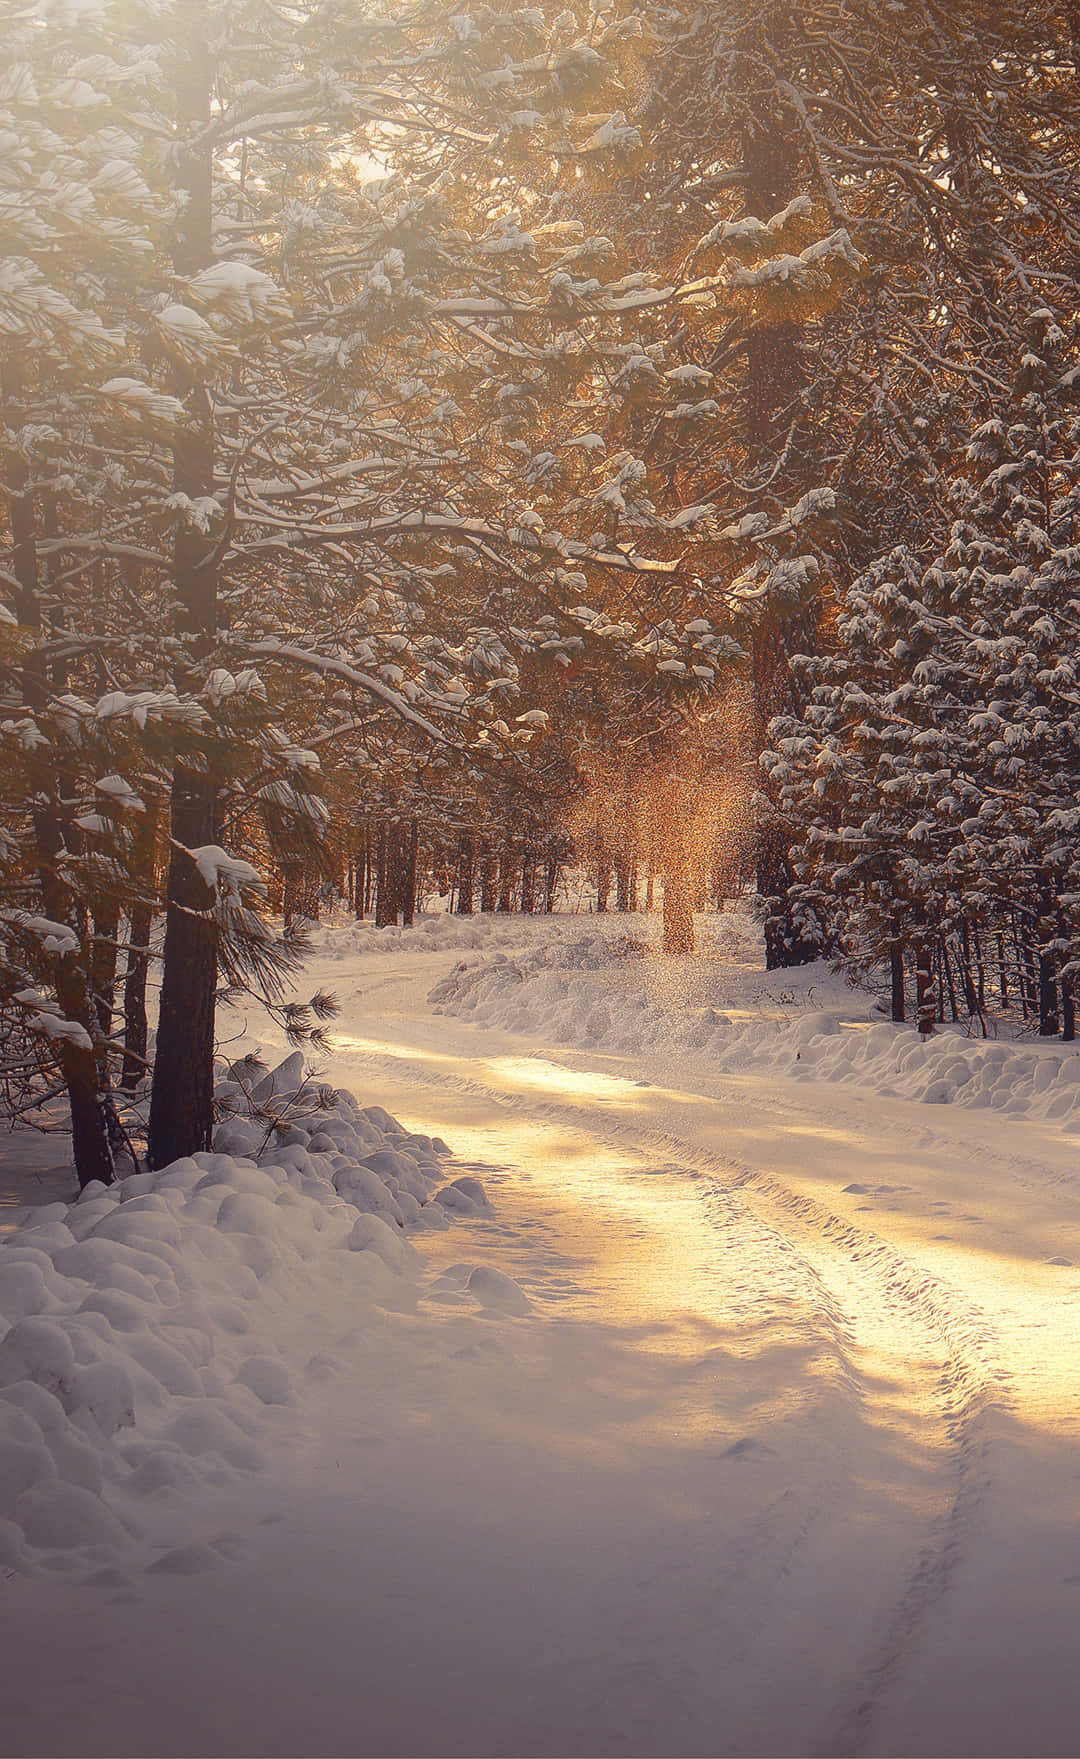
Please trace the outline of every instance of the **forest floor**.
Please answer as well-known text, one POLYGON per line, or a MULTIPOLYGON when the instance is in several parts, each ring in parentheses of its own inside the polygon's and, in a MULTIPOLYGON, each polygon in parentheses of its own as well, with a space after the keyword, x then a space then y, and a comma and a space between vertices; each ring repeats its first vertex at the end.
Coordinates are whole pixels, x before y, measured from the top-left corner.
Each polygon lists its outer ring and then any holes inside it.
MULTIPOLYGON (((1073 1755, 1080 1737, 1080 1113, 1080 1056, 1073 1047, 939 1035, 927 1046, 822 969, 764 978, 751 927, 740 917, 712 919, 698 960, 673 966, 650 950, 654 920, 570 918, 430 922, 400 933, 348 925, 319 929, 310 975, 341 999, 326 1078, 453 1150, 442 1176, 481 1180, 489 1201, 450 1202, 451 1227, 409 1230, 422 1256, 354 1296, 330 1256, 315 1256, 287 1302, 283 1247, 271 1237, 245 1297, 265 1357, 291 1365, 280 1403, 246 1370, 250 1414, 212 1366, 248 1321, 221 1300, 199 1386, 144 1348, 138 1359, 167 1390, 127 1434, 160 1436, 167 1413, 177 1469, 127 1489, 135 1442, 94 1480, 121 1525, 66 1538, 63 1523, 12 1532, 0 1581, 0 1754, 151 1755, 1073 1755), (246 1424, 254 1452, 185 1478, 194 1406, 211 1395, 246 1424)), ((0 1314, 7 1252, 46 1255, 47 1319, 101 1275, 54 1202, 36 1218, 12 1207, 36 1169, 56 1178, 56 1140, 27 1151, 9 1138, 0 1161, 0 1314)), ((138 1321, 96 1293, 80 1306, 110 1313, 109 1348, 139 1339, 138 1321)))

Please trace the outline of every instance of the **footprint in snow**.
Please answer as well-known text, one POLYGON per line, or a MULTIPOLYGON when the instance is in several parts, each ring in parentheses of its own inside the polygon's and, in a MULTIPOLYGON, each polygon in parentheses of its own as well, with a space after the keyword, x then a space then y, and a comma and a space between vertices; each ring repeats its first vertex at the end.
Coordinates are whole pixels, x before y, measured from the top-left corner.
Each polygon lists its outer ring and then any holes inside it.
POLYGON ((1063 1256, 1056 1256, 1045 1261, 1050 1265, 1064 1267, 1072 1267, 1074 1262, 1063 1256))

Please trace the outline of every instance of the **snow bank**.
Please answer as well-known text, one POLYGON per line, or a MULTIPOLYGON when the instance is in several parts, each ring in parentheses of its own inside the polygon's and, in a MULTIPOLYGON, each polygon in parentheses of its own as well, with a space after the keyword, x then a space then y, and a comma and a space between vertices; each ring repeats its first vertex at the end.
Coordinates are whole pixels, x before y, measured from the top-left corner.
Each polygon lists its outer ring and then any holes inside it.
MULTIPOLYGON (((730 965, 713 983, 728 1005, 694 1005, 711 989, 710 961, 661 962, 632 937, 622 940, 611 929, 579 931, 576 936, 513 957, 501 952, 462 961, 429 994, 434 1008, 482 1025, 599 1051, 695 1058, 711 1071, 771 1071, 793 1079, 849 1082, 887 1097, 995 1110, 1013 1116, 1064 1121, 1080 1120, 1080 1048, 1058 1044, 970 1039, 955 1030, 941 1029, 924 1041, 912 1027, 888 1023, 863 992, 861 1015, 850 991, 822 965, 781 975, 799 986, 786 990, 778 979, 766 994, 761 973, 730 965)), ((733 917, 724 917, 718 932, 729 944, 710 948, 737 960, 745 950, 733 917)))
POLYGON ((530 945, 551 934, 563 918, 491 913, 463 917, 444 912, 418 916, 411 927, 388 926, 377 929, 372 922, 351 922, 346 925, 315 927, 311 941, 319 959, 348 964, 358 955, 482 948, 492 945, 530 945))
MULTIPOLYGON (((478 1215, 491 1208, 477 1180, 447 1181, 445 1143, 408 1132, 378 1106, 361 1108, 351 1095, 306 1083, 298 1053, 270 1073, 251 1062, 236 1064, 217 1090, 219 1107, 231 1113, 217 1131, 216 1150, 83 1192, 77 1201, 32 1209, 0 1248, 0 1570, 23 1572, 113 1566, 117 1560, 182 1575, 222 1563, 212 1545, 192 1544, 182 1517, 193 1501, 259 1468, 308 1378, 322 1378, 344 1365, 331 1353, 343 1313, 362 1328, 364 1314, 384 1325, 416 1308, 423 1260, 406 1233, 449 1226, 454 1213, 478 1215)), ((517 1285, 496 1281, 471 1291, 477 1306, 525 1312, 517 1285)))

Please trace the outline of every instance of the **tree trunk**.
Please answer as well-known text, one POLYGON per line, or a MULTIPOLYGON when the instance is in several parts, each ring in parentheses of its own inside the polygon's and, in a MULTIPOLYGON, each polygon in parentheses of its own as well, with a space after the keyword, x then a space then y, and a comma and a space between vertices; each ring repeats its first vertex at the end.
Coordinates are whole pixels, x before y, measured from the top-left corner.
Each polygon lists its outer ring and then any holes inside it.
POLYGON ((129 942, 125 974, 124 999, 125 1046, 120 1085, 124 1093, 133 1094, 146 1071, 146 1058, 148 1039, 148 1025, 146 1007, 146 992, 149 963, 149 944, 154 915, 149 904, 137 904, 131 911, 129 925, 129 942))
MULTIPOLYGON (((65 847, 63 793, 51 768, 43 779, 43 802, 31 815, 35 862, 45 915, 71 928, 81 941, 79 951, 55 958, 53 978, 59 1008, 77 1031, 60 1040, 57 1055, 70 1106, 73 1158, 80 1189, 95 1180, 109 1186, 116 1178, 102 1080, 102 1064, 93 1046, 97 1023, 91 999, 88 950, 75 902, 61 872, 60 859, 65 847)), ((12 451, 4 460, 8 485, 17 621, 36 636, 41 634, 41 604, 34 502, 29 470, 20 453, 12 451)), ((39 652, 31 651, 20 678, 22 696, 31 713, 43 707, 49 696, 48 683, 39 652)), ((11 400, 21 391, 21 374, 9 364, 0 381, 3 414, 9 426, 17 430, 22 420, 21 408, 11 400)))
POLYGON ((1060 1029, 1056 959, 1054 953, 1040 953, 1038 960, 1038 983, 1039 1037, 1056 1037, 1060 1029))
POLYGON ((376 904, 376 925, 382 927, 412 920, 415 901, 415 845, 405 823, 396 817, 379 830, 379 883, 376 904))
POLYGON ((522 843, 521 864, 521 913, 531 915, 535 913, 536 905, 536 876, 537 862, 535 850, 526 838, 522 843))
POLYGON ((118 953, 119 905, 110 901, 94 912, 92 925, 91 980, 93 1000, 103 1038, 107 1040, 111 1037, 115 1002, 115 985, 118 953))
POLYGON ((555 855, 549 855, 546 860, 544 886, 544 912, 552 915, 554 908, 554 903, 559 871, 559 863, 555 855))
POLYGON ((513 911, 514 901, 514 887, 517 863, 512 844, 508 840, 499 856, 498 902, 497 911, 509 913, 513 911))
MULTIPOLYGON (((952 1023, 957 1023, 959 1019, 957 998, 947 940, 944 936, 939 944, 939 960, 949 998, 951 1017, 952 1023)), ((943 1009, 944 1004, 942 999, 938 1017, 943 1021, 944 1017, 943 1009)))
POLYGON ((918 1029, 923 1038, 932 1035, 935 1029, 936 1001, 931 948, 922 942, 916 952, 916 984, 918 1029))
POLYGON ((363 921, 370 910, 371 884, 371 861, 370 828, 366 819, 360 833, 359 869, 356 903, 357 918, 363 921))
POLYGON ((418 878, 419 829, 417 820, 413 819, 410 824, 407 843, 403 856, 403 869, 401 899, 401 914, 403 926, 412 926, 415 918, 418 878))
POLYGON ((485 913, 491 913, 495 911, 498 899, 498 874, 496 858, 486 847, 480 865, 481 910, 485 913))
POLYGON ((893 945, 890 950, 891 1018, 894 1023, 904 1023, 906 1018, 903 948, 898 945, 893 945))
POLYGON ((969 1015, 973 1017, 981 1012, 981 984, 977 989, 973 959, 973 940, 976 951, 978 946, 977 935, 973 935, 966 920, 961 927, 961 980, 965 1002, 969 1015))
POLYGON ((474 845, 472 836, 467 833, 462 833, 459 844, 459 853, 457 887, 458 892, 456 914, 472 915, 474 911, 475 865, 474 845))
MULTIPOLYGON (((747 334, 743 410, 749 477, 768 477, 770 495, 799 494, 805 486, 798 469, 799 447, 792 444, 783 476, 775 476, 778 448, 787 441, 792 412, 805 379, 798 326, 790 321, 754 325, 747 334)), ((744 214, 766 222, 796 195, 801 166, 800 131, 797 117, 788 110, 764 110, 746 127, 743 140, 744 214)), ((757 890, 767 905, 765 927, 766 969, 782 969, 812 962, 827 955, 825 941, 796 921, 789 895, 793 879, 785 830, 776 820, 762 827, 757 862, 757 890)), ((792 651, 814 652, 816 646, 811 617, 804 612, 773 623, 763 616, 753 638, 752 674, 760 740, 773 715, 801 707, 789 660, 792 651)), ((763 44, 762 53, 781 66, 790 32, 789 8, 775 0, 768 0, 761 9, 755 34, 763 44)))
POLYGON ((1054 911, 1053 889, 1045 870, 1041 875, 1038 889, 1039 919, 1036 930, 1040 946, 1038 954, 1038 988, 1039 1034, 1042 1038, 1057 1036, 1060 1029, 1057 971, 1058 959, 1056 948, 1046 943, 1054 938, 1056 930, 1054 911))
POLYGON ((810 934, 795 919, 788 895, 794 878, 788 857, 785 837, 779 825, 770 825, 763 830, 759 847, 757 869, 757 891, 766 904, 764 930, 767 970, 785 969, 806 964, 825 956, 828 950, 826 943, 810 934))
POLYGON ((208 779, 178 766, 174 777, 171 800, 172 853, 169 866, 162 982, 148 1133, 148 1161, 153 1169, 212 1146, 214 1030, 217 971, 217 927, 214 895, 188 850, 216 840, 216 792, 208 779))
MULTIPOLYGON (((149 1125, 148 1158, 154 1168, 211 1146, 214 1034, 218 936, 215 895, 188 851, 218 841, 217 785, 210 770, 179 760, 174 769, 170 803, 171 851, 168 874, 162 984, 149 1125)), ((204 5, 190 8, 176 85, 178 136, 176 183, 180 206, 173 239, 173 268, 178 277, 190 277, 212 263, 212 157, 208 141, 212 71, 209 46, 211 31, 204 5)), ((181 525, 174 541, 173 578, 178 606, 178 631, 186 637, 191 666, 209 653, 217 630, 218 567, 215 541, 191 526, 181 525)), ((213 496, 215 485, 212 410, 204 384, 177 367, 174 389, 184 402, 187 418, 174 445, 174 487, 192 500, 213 496)))

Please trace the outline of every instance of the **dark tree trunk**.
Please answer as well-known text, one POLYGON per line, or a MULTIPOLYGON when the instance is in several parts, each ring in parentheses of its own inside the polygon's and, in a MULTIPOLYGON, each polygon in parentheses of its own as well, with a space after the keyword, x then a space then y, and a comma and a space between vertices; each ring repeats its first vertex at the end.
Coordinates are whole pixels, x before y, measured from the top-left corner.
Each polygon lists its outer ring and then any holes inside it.
POLYGON ((982 938, 977 928, 973 934, 976 962, 977 984, 976 991, 977 1011, 982 1018, 984 1035, 986 1035, 986 971, 982 938))
POLYGON ((536 892, 537 862, 536 853, 528 839, 523 841, 521 857, 521 913, 532 915, 536 909, 536 892))
POLYGON ((1044 871, 1039 877, 1038 898, 1040 916, 1037 926, 1037 934, 1040 945, 1038 956, 1038 987, 1039 1035, 1043 1037, 1056 1036, 1060 1029, 1060 1018, 1058 992, 1058 958, 1056 948, 1048 944, 1055 937, 1056 927, 1053 892, 1049 877, 1044 871))
POLYGON ((1074 992, 1071 978, 1062 976, 1060 983, 1062 1019, 1062 1038, 1064 1042, 1074 1042, 1076 1035, 1076 1013, 1074 992))
MULTIPOLYGON (((76 953, 56 958, 54 981, 58 1002, 64 1016, 83 1030, 77 1042, 67 1037, 60 1043, 59 1062, 67 1090, 71 1113, 73 1158, 80 1189, 96 1180, 108 1186, 116 1179, 111 1127, 114 1115, 106 1085, 107 1067, 101 1033, 82 954, 76 953)), ((55 866, 64 845, 56 814, 43 811, 33 815, 42 898, 46 914, 55 921, 71 922, 73 914, 71 897, 55 866)))
POLYGON ((544 892, 544 913, 549 914, 553 913, 555 896, 559 872, 559 862, 555 856, 549 855, 546 860, 545 869, 544 892))
POLYGON ((457 914, 470 915, 474 913, 475 866, 474 844, 472 836, 464 832, 460 837, 457 885, 457 914))
POLYGON ((148 1039, 148 1025, 146 1007, 146 992, 149 963, 149 944, 154 915, 149 904, 138 904, 131 910, 124 992, 125 1046, 120 1085, 124 1092, 133 1094, 146 1071, 146 1058, 148 1039))
POLYGON ((1036 963, 1028 935, 1026 918, 1022 929, 1020 920, 1014 914, 1013 931, 1018 969, 1018 985, 1021 996, 1023 1016, 1025 1020, 1038 1008, 1038 989, 1036 963))
POLYGON ((378 886, 376 905, 376 925, 380 927, 412 922, 415 909, 417 836, 415 824, 411 828, 399 819, 393 819, 379 830, 378 886))
MULTIPOLYGON (((792 321, 751 326, 747 336, 743 414, 749 474, 769 478, 771 495, 799 494, 805 486, 797 467, 800 450, 797 442, 789 447, 789 461, 781 476, 776 476, 777 454, 786 443, 805 377, 799 348, 800 330, 792 321)), ((742 152, 746 214, 766 222, 796 195, 801 168, 801 130, 794 112, 775 109, 757 113, 745 131, 742 152)), ((758 895, 767 902, 765 933, 767 969, 782 969, 809 963, 829 954, 825 940, 796 921, 789 894, 793 879, 784 827, 775 821, 762 827, 756 872, 758 895)), ((771 623, 763 617, 753 642, 753 686, 761 739, 773 715, 800 707, 789 657, 793 651, 814 652, 817 643, 811 616, 802 613, 771 623)), ((775 0, 766 0, 758 25, 765 55, 782 66, 790 29, 789 8, 775 0)))
POLYGON ((115 985, 118 953, 119 905, 110 902, 94 912, 92 928, 91 983, 94 1004, 103 1038, 108 1040, 112 1033, 115 1002, 115 985))
POLYGON ((364 920, 367 882, 368 854, 368 832, 366 823, 357 829, 355 838, 353 910, 357 920, 364 920))
POLYGON ((596 907, 597 913, 606 913, 608 909, 609 898, 613 874, 612 862, 608 856, 602 855, 598 859, 597 870, 596 893, 596 907))
POLYGON ((1056 957, 1052 953, 1040 954, 1038 961, 1038 983, 1039 1035, 1043 1037, 1056 1037, 1060 1029, 1056 957))
POLYGON ((385 821, 380 821, 374 834, 374 918, 376 927, 386 927, 393 919, 389 898, 389 828, 385 821))
MULTIPOLYGON (((96 1180, 108 1186, 116 1178, 103 1079, 103 1062, 94 1043, 101 1035, 91 997, 88 949, 84 922, 61 872, 60 859, 65 847, 63 793, 51 771, 42 790, 43 802, 32 814, 34 857, 45 915, 71 928, 80 940, 80 951, 55 958, 53 979, 59 1008, 76 1031, 60 1040, 57 1055, 70 1106, 73 1158, 80 1189, 96 1180)), ((19 623, 40 636, 41 612, 35 509, 29 470, 20 453, 13 451, 3 460, 8 484, 16 615, 19 623)), ((43 706, 49 694, 48 680, 37 653, 32 653, 23 669, 20 681, 24 700, 31 712, 43 706)), ((22 413, 10 400, 22 390, 21 374, 9 364, 0 380, 0 393, 9 425, 18 428, 22 413)))
POLYGON ((495 856, 486 848, 480 863, 481 910, 485 913, 491 913, 495 911, 498 899, 498 866, 495 856))
POLYGON ((379 825, 377 836, 375 924, 380 928, 396 923, 395 877, 395 827, 391 824, 384 822, 379 825))
POLYGON ((407 841, 403 854, 403 870, 401 900, 401 913, 403 926, 412 926, 415 917, 418 882, 419 829, 418 823, 415 819, 410 822, 407 841))
POLYGON ((961 979, 966 1007, 970 1016, 974 1016, 981 1012, 981 983, 977 989, 973 962, 973 940, 976 951, 978 946, 977 935, 973 936, 968 924, 964 921, 961 931, 961 979))
MULTIPOLYGON (((939 962, 945 986, 948 992, 952 1022, 957 1024, 959 1017, 957 998, 947 940, 943 938, 939 944, 939 962)), ((942 999, 939 1010, 939 1020, 944 1020, 944 1003, 942 999)), ((942 987, 939 981, 939 996, 942 987)))
POLYGON ((932 950, 929 945, 921 943, 916 954, 916 983, 918 1030, 922 1036, 927 1037, 934 1033, 937 1005, 933 973, 932 950))
POLYGON ((512 845, 508 841, 504 846, 499 858, 498 897, 497 911, 509 913, 513 911, 514 903, 514 890, 517 866, 516 856, 512 845))
POLYGON ((789 899, 789 891, 794 879, 783 834, 776 825, 765 828, 759 847, 757 870, 758 891, 766 905, 764 928, 766 968, 770 970, 783 969, 804 965, 827 955, 829 948, 823 938, 817 938, 796 922, 789 899))
MULTIPOLYGON (((171 855, 168 872, 162 984, 149 1124, 148 1157, 153 1168, 211 1146, 214 1033, 218 935, 215 894, 187 851, 218 842, 217 785, 213 774, 184 762, 176 763, 171 792, 171 855)), ((208 140, 212 75, 209 44, 211 34, 204 7, 191 7, 176 85, 178 133, 176 184, 181 206, 173 237, 173 269, 179 277, 191 276, 212 263, 212 158, 208 140)), ((215 541, 192 527, 181 525, 175 538, 173 564, 179 632, 186 637, 192 664, 209 652, 217 630, 218 567, 215 541)), ((204 385, 177 368, 175 391, 184 400, 187 418, 174 447, 174 488, 194 500, 215 493, 213 411, 204 385)))
POLYGON ((365 914, 370 916, 373 910, 377 887, 376 852, 370 819, 365 827, 365 840, 364 891, 363 896, 365 914))
POLYGON ((906 1011, 903 950, 901 946, 895 944, 890 950, 891 1018, 894 1023, 903 1023, 906 1019, 906 1011))
POLYGON ((174 777, 171 800, 172 853, 169 867, 162 981, 148 1133, 148 1161, 154 1169, 211 1146, 213 1123, 213 1074, 215 999, 217 976, 217 927, 214 895, 188 850, 216 840, 215 790, 209 780, 178 767, 174 777))

